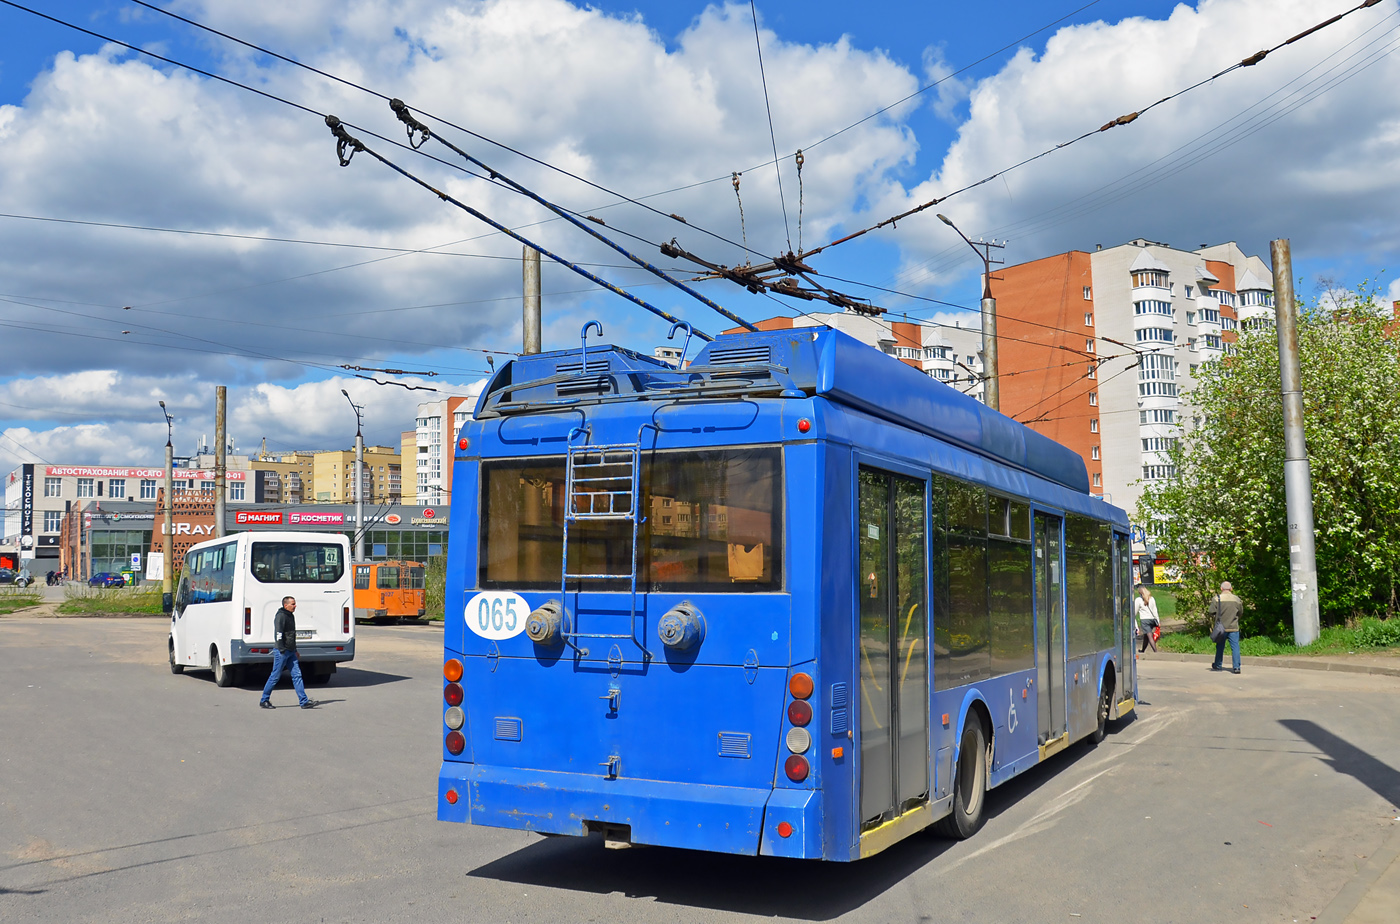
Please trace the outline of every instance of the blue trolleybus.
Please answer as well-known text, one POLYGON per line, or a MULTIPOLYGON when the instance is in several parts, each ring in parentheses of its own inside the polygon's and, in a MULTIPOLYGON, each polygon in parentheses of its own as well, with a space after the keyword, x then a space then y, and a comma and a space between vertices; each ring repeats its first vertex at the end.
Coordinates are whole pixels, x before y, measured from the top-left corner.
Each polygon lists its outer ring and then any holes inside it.
POLYGON ((864 858, 932 824, 954 838, 973 835, 984 821, 987 791, 1081 739, 1101 740, 1109 723, 1133 711, 1136 680, 1131 638, 1128 521, 1123 511, 1089 494, 1086 469, 1079 455, 835 329, 814 328, 720 336, 682 370, 615 346, 522 356, 495 373, 455 446, 445 629, 443 743, 438 818, 557 835, 601 834, 610 846, 652 844, 734 853, 845 860, 864 858))

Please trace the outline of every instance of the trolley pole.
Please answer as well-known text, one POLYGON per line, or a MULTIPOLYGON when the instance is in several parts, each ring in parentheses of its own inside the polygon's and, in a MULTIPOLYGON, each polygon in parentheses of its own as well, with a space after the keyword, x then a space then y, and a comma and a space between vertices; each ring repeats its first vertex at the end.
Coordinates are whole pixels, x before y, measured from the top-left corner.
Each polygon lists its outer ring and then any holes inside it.
POLYGON ((226 467, 227 459, 226 452, 227 446, 226 423, 227 387, 219 384, 216 388, 216 421, 215 490, 215 537, 222 538, 227 534, 226 523, 226 467))
POLYGON ((162 601, 163 612, 170 613, 173 609, 173 509, 172 505, 173 483, 173 420, 163 400, 159 402, 167 423, 168 438, 165 450, 165 471, 163 501, 163 554, 162 601))
POLYGON ((982 261, 984 267, 981 306, 983 368, 983 399, 985 406, 1000 411, 999 394, 999 365, 997 345, 997 319, 996 302, 991 290, 992 265, 1003 265, 1004 259, 992 256, 992 251, 1004 248, 1005 242, 987 241, 972 242, 946 215, 938 214, 938 218, 956 232, 974 251, 982 261))
POLYGON ((342 393, 350 403, 357 417, 356 454, 354 473, 354 490, 356 513, 356 527, 354 535, 354 558, 356 562, 364 561, 364 536, 363 479, 363 454, 362 419, 363 407, 355 404, 346 390, 342 388, 342 393))
POLYGON ((1297 310, 1292 281, 1290 242, 1287 238, 1271 241, 1276 321, 1279 349, 1285 448, 1284 473, 1291 590, 1295 643, 1301 647, 1315 641, 1320 633, 1320 620, 1310 465, 1304 432, 1304 413, 1297 330, 1297 310))
POLYGON ((540 252, 528 246, 523 246, 522 252, 523 310, 523 353, 528 354, 538 354, 542 351, 541 288, 541 267, 540 252))

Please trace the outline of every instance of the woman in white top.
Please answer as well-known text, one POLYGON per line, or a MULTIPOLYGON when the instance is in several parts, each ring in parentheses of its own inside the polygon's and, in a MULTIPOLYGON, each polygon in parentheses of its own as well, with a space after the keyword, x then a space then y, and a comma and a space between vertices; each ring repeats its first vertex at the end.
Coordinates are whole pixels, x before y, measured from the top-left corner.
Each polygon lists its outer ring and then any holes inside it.
POLYGON ((1134 616, 1141 639, 1139 651, 1144 653, 1149 645, 1155 653, 1158 649, 1153 635, 1153 630, 1161 625, 1156 602, 1152 596, 1150 589, 1144 585, 1139 585, 1139 597, 1134 602, 1134 616))

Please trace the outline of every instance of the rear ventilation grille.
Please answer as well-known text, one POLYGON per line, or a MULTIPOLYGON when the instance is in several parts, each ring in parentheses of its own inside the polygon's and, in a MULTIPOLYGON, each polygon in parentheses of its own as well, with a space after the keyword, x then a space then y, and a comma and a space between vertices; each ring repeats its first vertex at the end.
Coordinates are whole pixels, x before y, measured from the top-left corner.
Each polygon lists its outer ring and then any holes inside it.
POLYGON ((831 689, 830 704, 832 708, 842 708, 848 705, 847 694, 847 685, 844 683, 837 683, 832 685, 831 689))
POLYGON ((748 347, 738 347, 718 348, 710 350, 709 365, 738 365, 771 364, 771 346, 750 346, 748 347))
POLYGON ((750 749, 751 735, 744 733, 721 732, 718 736, 718 752, 720 757, 743 758, 751 758, 750 749))
MULTIPOLYGON (((607 393, 611 391, 611 381, 605 376, 582 377, 573 381, 556 384, 556 393, 560 396, 570 396, 586 394, 596 394, 607 393)), ((590 370, 593 365, 590 361, 590 370)))
POLYGON ((494 737, 498 740, 518 742, 522 740, 522 719, 511 717, 495 717, 495 733, 494 737))
POLYGON ((845 708, 832 710, 831 717, 831 733, 834 735, 845 735, 849 728, 848 713, 845 708))
MULTIPOLYGON (((578 374, 583 372, 581 359, 557 362, 556 369, 556 374, 578 374)), ((610 368, 608 359, 605 357, 600 359, 589 359, 587 372, 591 374, 606 374, 610 368)))

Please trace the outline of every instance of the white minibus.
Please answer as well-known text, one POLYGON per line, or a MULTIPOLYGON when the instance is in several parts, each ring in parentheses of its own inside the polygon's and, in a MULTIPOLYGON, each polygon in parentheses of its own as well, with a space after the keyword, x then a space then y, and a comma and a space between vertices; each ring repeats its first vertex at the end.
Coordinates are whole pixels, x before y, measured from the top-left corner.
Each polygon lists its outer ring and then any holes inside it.
POLYGON ((274 618, 284 596, 296 597, 297 647, 306 683, 325 683, 340 663, 354 659, 353 581, 349 560, 349 541, 343 534, 269 531, 240 533, 194 545, 185 554, 183 571, 174 600, 169 641, 171 673, 209 668, 220 688, 235 684, 244 665, 272 663, 274 618))

